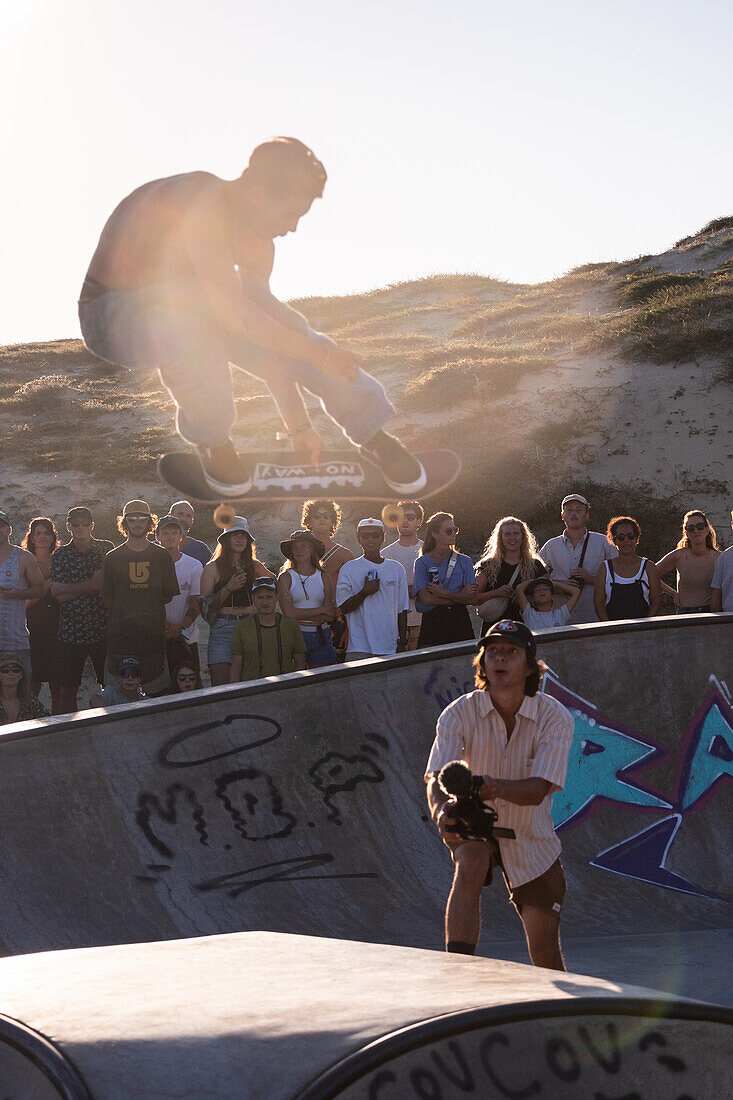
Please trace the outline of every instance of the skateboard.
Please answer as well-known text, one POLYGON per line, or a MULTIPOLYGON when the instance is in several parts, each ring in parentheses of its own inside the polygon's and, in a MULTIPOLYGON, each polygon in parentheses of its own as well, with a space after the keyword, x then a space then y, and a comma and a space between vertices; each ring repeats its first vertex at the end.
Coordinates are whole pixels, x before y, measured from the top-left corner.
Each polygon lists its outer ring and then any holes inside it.
MULTIPOLYGON (((327 451, 318 466, 311 465, 305 453, 277 451, 273 452, 252 452, 242 457, 250 461, 253 472, 253 485, 246 494, 224 498, 214 494, 205 482, 198 456, 190 452, 165 453, 157 462, 158 477, 170 488, 197 503, 216 504, 223 502, 255 505, 262 503, 301 501, 313 496, 326 496, 345 501, 395 500, 396 494, 379 469, 356 451, 327 451)), ((461 472, 461 460, 454 452, 447 450, 429 450, 415 455, 426 471, 427 481, 425 488, 415 495, 421 499, 429 498, 452 484, 461 472)))

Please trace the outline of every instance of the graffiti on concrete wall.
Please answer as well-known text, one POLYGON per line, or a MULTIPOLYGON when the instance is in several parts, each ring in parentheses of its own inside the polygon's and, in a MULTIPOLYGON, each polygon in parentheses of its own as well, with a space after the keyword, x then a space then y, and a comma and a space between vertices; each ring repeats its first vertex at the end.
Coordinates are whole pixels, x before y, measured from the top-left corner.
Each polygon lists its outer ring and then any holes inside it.
POLYGON ((553 817, 558 831, 581 823, 598 800, 617 802, 637 810, 670 809, 672 813, 598 853, 590 862, 597 868, 681 893, 717 900, 721 897, 665 866, 672 846, 688 814, 714 793, 720 783, 733 778, 733 712, 722 685, 712 676, 710 690, 683 737, 683 755, 670 800, 640 782, 636 772, 665 755, 664 750, 635 731, 619 725, 599 714, 594 706, 570 692, 549 673, 542 688, 569 708, 576 723, 565 789, 553 798, 553 817))
MULTIPOLYGON (((186 782, 178 779, 159 791, 141 791, 137 800, 136 823, 159 859, 147 865, 148 874, 139 877, 142 881, 159 882, 183 848, 192 843, 208 849, 212 857, 239 847, 241 841, 252 843, 282 839, 316 826, 315 820, 304 820, 301 806, 287 805, 276 778, 262 768, 247 765, 246 753, 279 740, 283 731, 277 720, 258 714, 235 712, 218 719, 186 728, 163 744, 157 756, 161 769, 186 773, 186 782)), ((381 734, 367 733, 357 751, 346 754, 334 751, 315 755, 304 776, 310 788, 310 803, 318 805, 325 820, 339 827, 343 823, 344 801, 363 784, 381 783, 386 779, 379 760, 390 744, 381 734)), ((330 851, 316 851, 265 863, 257 860, 247 866, 193 884, 199 892, 226 891, 232 899, 260 885, 307 879, 378 878, 376 871, 334 867, 337 858, 330 851)))

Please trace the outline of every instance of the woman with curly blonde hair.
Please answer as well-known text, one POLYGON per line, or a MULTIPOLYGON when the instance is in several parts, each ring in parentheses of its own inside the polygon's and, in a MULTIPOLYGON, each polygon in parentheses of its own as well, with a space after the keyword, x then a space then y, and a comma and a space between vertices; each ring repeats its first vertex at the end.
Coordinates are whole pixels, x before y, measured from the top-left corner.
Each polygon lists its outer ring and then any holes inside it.
POLYGON ((497 521, 486 543, 481 559, 476 563, 475 568, 479 589, 480 605, 491 599, 508 600, 505 609, 497 612, 496 617, 484 621, 483 634, 493 620, 508 619, 522 621, 521 611, 516 600, 516 585, 523 581, 529 581, 549 573, 545 563, 538 555, 535 537, 525 522, 513 516, 506 516, 497 521))

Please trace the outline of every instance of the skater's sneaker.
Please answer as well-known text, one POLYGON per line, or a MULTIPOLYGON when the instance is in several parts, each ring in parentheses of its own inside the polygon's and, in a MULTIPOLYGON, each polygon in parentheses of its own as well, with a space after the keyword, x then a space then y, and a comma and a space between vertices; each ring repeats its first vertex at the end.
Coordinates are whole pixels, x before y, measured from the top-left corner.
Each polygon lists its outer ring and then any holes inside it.
POLYGON ((380 469, 390 487, 398 494, 404 496, 418 493, 427 485, 427 475, 422 465, 404 446, 396 437, 380 430, 364 444, 359 447, 360 453, 380 469))
POLYGON ((205 481, 211 490, 223 498, 230 497, 240 497, 248 493, 252 487, 252 478, 251 473, 245 462, 239 455, 230 440, 226 444, 213 447, 198 447, 199 456, 205 481))

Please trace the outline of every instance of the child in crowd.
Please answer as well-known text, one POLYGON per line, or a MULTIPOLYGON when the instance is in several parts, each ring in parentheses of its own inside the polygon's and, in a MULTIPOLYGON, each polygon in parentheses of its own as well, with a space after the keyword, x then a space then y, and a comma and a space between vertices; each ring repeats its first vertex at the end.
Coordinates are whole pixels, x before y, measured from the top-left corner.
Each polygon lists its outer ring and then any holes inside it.
POLYGON ((105 707, 133 703, 143 700, 146 696, 141 689, 142 675, 142 665, 136 656, 127 656, 120 658, 115 667, 114 682, 108 685, 90 698, 90 708, 105 707))
POLYGON ((553 581, 548 574, 528 581, 521 582, 516 588, 516 597, 525 625, 533 631, 541 630, 568 625, 571 614, 580 597, 581 589, 575 585, 561 581, 553 581), (558 592, 567 595, 567 600, 555 607, 555 597, 558 592))

